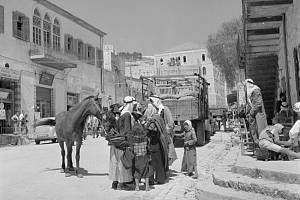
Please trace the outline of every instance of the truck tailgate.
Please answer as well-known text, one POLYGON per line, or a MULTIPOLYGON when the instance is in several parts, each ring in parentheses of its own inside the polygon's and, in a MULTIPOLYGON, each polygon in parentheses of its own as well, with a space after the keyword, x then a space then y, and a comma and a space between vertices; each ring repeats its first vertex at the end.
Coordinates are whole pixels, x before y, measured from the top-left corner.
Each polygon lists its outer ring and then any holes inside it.
POLYGON ((174 120, 177 121, 189 120, 198 119, 199 117, 198 103, 198 99, 194 97, 188 97, 190 98, 171 99, 167 99, 162 101, 163 105, 167 106, 170 110, 172 114, 174 120))

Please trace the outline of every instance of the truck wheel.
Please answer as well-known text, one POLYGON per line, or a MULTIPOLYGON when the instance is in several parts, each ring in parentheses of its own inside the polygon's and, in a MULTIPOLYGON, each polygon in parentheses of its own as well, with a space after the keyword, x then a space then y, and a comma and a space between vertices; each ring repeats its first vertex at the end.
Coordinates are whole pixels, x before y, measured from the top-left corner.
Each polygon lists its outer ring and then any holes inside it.
POLYGON ((41 143, 40 142, 39 140, 35 140, 35 142, 37 145, 41 143))
POLYGON ((52 139, 52 141, 54 144, 57 140, 58 139, 52 139))
POLYGON ((195 126, 196 130, 195 130, 197 138, 197 144, 201 146, 205 144, 205 136, 204 121, 202 120, 196 120, 195 122, 195 126))

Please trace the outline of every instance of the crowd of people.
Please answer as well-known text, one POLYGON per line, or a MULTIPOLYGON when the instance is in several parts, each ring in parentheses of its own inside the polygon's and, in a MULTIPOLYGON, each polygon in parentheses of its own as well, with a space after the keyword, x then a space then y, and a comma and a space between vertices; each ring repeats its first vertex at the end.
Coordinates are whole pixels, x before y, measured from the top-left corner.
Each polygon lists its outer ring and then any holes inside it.
MULTIPOLYGON (((109 180, 112 180, 112 189, 129 190, 139 190, 140 180, 145 178, 145 190, 149 190, 150 185, 159 184, 164 184, 169 180, 170 170, 169 166, 178 158, 174 146, 173 142, 174 132, 173 134, 174 123, 171 112, 167 107, 163 105, 159 97, 152 94, 147 101, 142 103, 137 102, 135 98, 130 96, 126 96, 123 101, 123 105, 113 104, 103 118, 104 120, 104 127, 105 133, 101 136, 105 136, 109 143, 110 147, 109 180)), ((182 171, 195 178, 198 176, 196 162, 196 146, 197 138, 191 122, 188 120, 184 122, 185 132, 181 135, 184 139, 184 155, 182 163, 182 171)))

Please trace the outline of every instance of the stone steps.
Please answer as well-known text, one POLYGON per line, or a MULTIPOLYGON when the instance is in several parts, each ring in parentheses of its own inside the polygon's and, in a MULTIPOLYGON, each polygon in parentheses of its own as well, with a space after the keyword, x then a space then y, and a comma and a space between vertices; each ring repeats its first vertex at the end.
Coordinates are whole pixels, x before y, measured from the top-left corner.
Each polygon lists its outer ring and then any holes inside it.
POLYGON ((198 184, 197 182, 197 185, 195 195, 195 199, 200 200, 284 200, 281 198, 276 198, 257 193, 247 192, 243 191, 239 191, 235 189, 231 188, 227 188, 216 185, 214 185, 211 183, 202 183, 198 184))
MULTIPOLYGON (((262 179, 274 181, 283 183, 294 184, 300 184, 300 178, 300 174, 294 173, 290 173, 277 171, 267 170, 256 168, 247 167, 237 166, 233 166, 231 170, 232 172, 253 178, 262 178, 262 179)), ((299 191, 300 189, 300 185, 299 186, 299 191)), ((299 161, 299 165, 300 167, 300 163, 299 161)))
POLYGON ((213 183, 216 185, 227 188, 231 188, 237 190, 256 193, 261 194, 275 198, 280 198, 290 200, 300 200, 300 186, 297 184, 289 184, 276 181, 267 180, 259 178, 252 178, 248 176, 245 176, 227 171, 218 171, 213 174, 213 183))

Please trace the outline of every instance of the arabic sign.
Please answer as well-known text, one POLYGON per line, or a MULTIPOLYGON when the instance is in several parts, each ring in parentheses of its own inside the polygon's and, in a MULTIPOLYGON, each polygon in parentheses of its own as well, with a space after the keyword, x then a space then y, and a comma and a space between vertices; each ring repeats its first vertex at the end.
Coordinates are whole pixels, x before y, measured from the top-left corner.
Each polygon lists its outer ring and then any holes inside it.
POLYGON ((7 99, 9 93, 7 92, 0 91, 0 99, 7 99))
POLYGON ((7 68, 2 68, 1 66, 0 71, 0 77, 6 78, 8 79, 19 80, 20 76, 20 72, 18 71, 7 68))
POLYGON ((54 77, 54 75, 44 72, 40 75, 40 78, 39 83, 42 84, 50 86, 52 86, 53 81, 54 77))

